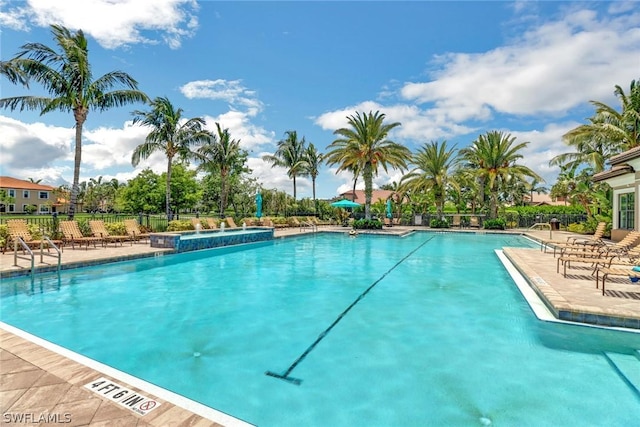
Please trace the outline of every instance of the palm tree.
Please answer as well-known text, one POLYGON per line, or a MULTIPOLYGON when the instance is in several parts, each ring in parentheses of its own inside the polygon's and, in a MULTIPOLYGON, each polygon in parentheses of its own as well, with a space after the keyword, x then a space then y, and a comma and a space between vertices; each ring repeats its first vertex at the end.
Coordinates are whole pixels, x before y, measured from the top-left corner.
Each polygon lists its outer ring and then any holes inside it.
POLYGON ((533 194, 534 192, 538 194, 548 194, 549 192, 548 188, 542 185, 539 185, 544 183, 544 180, 540 180, 534 177, 531 181, 527 183, 527 186, 529 190, 530 194, 530 202, 533 202, 533 194))
POLYGON ((324 158, 323 154, 317 151, 317 150, 313 143, 310 143, 306 149, 304 154, 306 161, 307 169, 306 173, 311 177, 312 183, 312 190, 314 206, 314 212, 317 213, 318 209, 316 195, 316 179, 319 174, 319 170, 324 158))
POLYGON ((155 152, 163 152, 167 159, 166 188, 166 213, 168 218, 172 220, 171 205, 171 171, 173 162, 176 156, 182 160, 188 160, 195 157, 192 146, 201 144, 207 141, 212 137, 211 133, 204 128, 206 122, 201 118, 184 119, 182 116, 183 110, 179 108, 177 110, 166 97, 157 97, 150 103, 151 109, 147 111, 141 111, 137 110, 133 112, 134 117, 133 124, 140 124, 151 129, 144 142, 136 147, 132 155, 132 166, 137 166, 141 160, 146 159, 155 152))
POLYGON ((361 171, 365 185, 365 219, 371 219, 370 209, 371 205, 373 175, 378 173, 378 168, 382 167, 386 172, 389 166, 396 168, 405 169, 411 157, 411 151, 404 146, 394 142, 388 138, 389 131, 400 125, 398 121, 390 124, 384 124, 385 115, 377 111, 373 113, 363 114, 358 113, 347 117, 349 128, 341 128, 334 131, 334 135, 339 135, 338 139, 334 140, 329 146, 330 151, 326 155, 326 160, 329 165, 338 165, 337 173, 344 170, 361 171))
POLYGON ((590 118, 591 123, 587 125, 583 125, 570 131, 563 136, 563 139, 566 144, 574 148, 575 151, 558 155, 553 158, 549 161, 549 165, 554 166, 559 166, 563 165, 574 166, 586 165, 595 171, 595 173, 604 171, 607 160, 614 155, 619 153, 622 150, 613 143, 606 134, 602 132, 597 118, 590 118))
POLYGON ((595 114, 589 119, 589 123, 578 127, 566 133, 563 138, 566 144, 575 148, 574 152, 567 153, 556 156, 550 161, 550 165, 567 165, 571 167, 574 163, 578 165, 585 164, 593 169, 594 174, 603 171, 607 160, 613 156, 629 149, 640 146, 640 81, 633 80, 630 85, 630 92, 628 97, 620 86, 616 85, 614 93, 620 99, 621 107, 621 112, 603 103, 596 101, 590 101, 596 108, 595 114))
POLYGON ((0 99, 0 107, 15 110, 40 110, 41 115, 54 111, 73 112, 75 123, 75 152, 73 180, 69 210, 69 217, 73 218, 76 209, 82 150, 82 130, 90 110, 103 111, 112 108, 136 102, 145 102, 149 99, 145 94, 137 89, 137 82, 129 75, 120 71, 110 72, 94 80, 88 56, 88 43, 82 30, 72 33, 64 27, 52 24, 51 29, 59 51, 39 43, 28 43, 22 46, 20 52, 12 59, 2 65, 2 74, 8 76, 10 81, 24 84, 30 81, 39 82, 50 96, 20 96, 0 99))
POLYGON ((481 188, 487 187, 490 193, 490 203, 489 212, 490 218, 497 218, 499 189, 502 183, 506 182, 514 176, 523 177, 531 177, 542 181, 542 178, 526 166, 515 163, 524 156, 518 152, 527 146, 528 142, 514 144, 516 138, 498 131, 489 131, 485 135, 481 135, 468 147, 462 149, 458 152, 466 164, 465 166, 475 170, 476 176, 481 182, 481 188))
POLYGON ((455 148, 449 148, 445 140, 441 144, 436 141, 432 142, 425 144, 414 154, 412 162, 416 167, 402 178, 402 187, 415 193, 431 191, 433 192, 436 208, 436 214, 438 218, 442 217, 449 177, 449 170, 455 160, 455 148))
POLYGON ((630 86, 630 92, 628 97, 619 85, 615 86, 614 94, 619 98, 621 106, 621 112, 603 103, 596 101, 591 102, 596 108, 596 118, 602 133, 606 134, 621 151, 625 151, 635 147, 640 146, 640 80, 636 81, 632 80, 630 86))
POLYGON ((214 173, 220 173, 220 200, 219 213, 221 218, 224 217, 224 213, 227 206, 228 192, 227 182, 230 175, 235 171, 242 172, 244 169, 244 162, 247 154, 240 147, 240 140, 232 139, 228 129, 222 129, 219 123, 216 122, 217 135, 214 135, 199 148, 197 152, 197 156, 202 163, 199 168, 214 173))
POLYGON ((293 197, 295 203, 296 197, 296 177, 306 175, 308 167, 305 155, 305 148, 306 142, 304 137, 299 141, 295 130, 285 131, 285 139, 281 140, 277 143, 278 148, 273 155, 264 155, 262 159, 272 164, 272 168, 278 166, 287 168, 287 174, 293 181, 293 197))

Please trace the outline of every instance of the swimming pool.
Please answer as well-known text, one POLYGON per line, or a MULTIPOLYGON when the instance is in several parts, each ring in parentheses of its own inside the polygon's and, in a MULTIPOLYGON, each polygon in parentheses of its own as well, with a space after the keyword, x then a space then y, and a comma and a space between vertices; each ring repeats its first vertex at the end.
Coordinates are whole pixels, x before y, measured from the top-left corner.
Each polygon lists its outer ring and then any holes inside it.
POLYGON ((59 282, 56 275, 36 279, 33 288, 27 278, 2 281, 2 321, 212 407, 261 426, 367 426, 482 425, 634 425, 640 413, 640 395, 616 371, 607 357, 633 359, 633 351, 640 348, 640 335, 537 320, 492 250, 505 246, 528 246, 529 241, 515 236, 419 232, 403 238, 319 234, 252 245, 245 248, 223 248, 63 272, 59 282), (302 380, 300 385, 264 374, 268 371, 283 374, 300 359, 286 377, 302 380))

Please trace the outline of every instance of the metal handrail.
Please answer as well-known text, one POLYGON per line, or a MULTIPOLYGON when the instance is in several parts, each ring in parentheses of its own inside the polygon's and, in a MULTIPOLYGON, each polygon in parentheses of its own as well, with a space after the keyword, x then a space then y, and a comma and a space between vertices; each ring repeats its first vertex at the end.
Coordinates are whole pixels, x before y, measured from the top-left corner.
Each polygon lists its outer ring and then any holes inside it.
POLYGON ((549 228, 549 232, 550 232, 549 238, 552 239, 552 227, 550 223, 536 223, 529 227, 529 231, 530 230, 536 227, 544 226, 549 228))
POLYGON ((53 242, 47 235, 43 235, 43 239, 46 239, 50 247, 56 251, 56 254, 44 253, 44 241, 41 240, 40 251, 40 263, 44 263, 43 258, 45 256, 57 257, 58 261, 57 268, 58 273, 61 268, 61 250, 53 242))
POLYGON ((28 246, 22 238, 23 237, 15 237, 14 240, 14 266, 18 266, 17 261, 18 258, 28 260, 30 260, 31 264, 31 279, 33 282, 34 278, 35 269, 34 266, 34 254, 32 250, 28 246), (29 253, 30 258, 23 256, 18 255, 18 244, 22 245, 23 250, 29 253))
POLYGON ((317 230, 317 226, 314 224, 309 222, 303 221, 301 222, 300 223, 300 230, 301 232, 304 228, 309 227, 312 229, 312 232, 316 232, 317 230))

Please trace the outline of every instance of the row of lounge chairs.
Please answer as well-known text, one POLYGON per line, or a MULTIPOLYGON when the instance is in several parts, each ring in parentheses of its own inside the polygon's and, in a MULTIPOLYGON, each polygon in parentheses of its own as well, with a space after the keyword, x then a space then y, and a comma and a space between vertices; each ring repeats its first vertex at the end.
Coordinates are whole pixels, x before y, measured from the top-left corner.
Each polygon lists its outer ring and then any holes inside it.
POLYGON ((567 278, 567 270, 576 266, 585 266, 591 270, 591 276, 595 277, 596 287, 601 289, 603 295, 605 295, 607 279, 615 277, 627 277, 633 281, 640 280, 640 269, 640 231, 631 231, 620 241, 616 243, 609 243, 603 239, 606 223, 599 223, 594 236, 582 238, 569 238, 565 241, 542 241, 542 247, 546 253, 547 249, 553 248, 553 254, 556 259, 558 274, 562 265, 562 275, 567 278))
POLYGON ((106 246, 110 243, 118 244, 122 245, 124 241, 135 242, 144 241, 149 239, 149 234, 141 232, 136 220, 133 219, 124 221, 126 234, 120 235, 112 235, 107 229, 104 221, 98 220, 89 221, 89 225, 91 230, 91 236, 84 236, 77 221, 73 220, 65 221, 60 221, 59 228, 62 235, 61 239, 54 240, 48 239, 34 239, 29 231, 26 220, 7 220, 7 226, 11 245, 20 240, 27 246, 32 249, 43 248, 50 249, 50 244, 54 244, 63 250, 65 246, 71 246, 72 250, 76 247, 88 249, 91 244, 95 248, 99 242, 102 246, 106 246))
POLYGON ((199 226, 208 229, 217 229, 221 228, 221 223, 224 222, 225 224, 225 228, 239 228, 232 217, 227 217, 221 221, 208 217, 205 218, 191 218, 191 222, 195 229, 199 226))

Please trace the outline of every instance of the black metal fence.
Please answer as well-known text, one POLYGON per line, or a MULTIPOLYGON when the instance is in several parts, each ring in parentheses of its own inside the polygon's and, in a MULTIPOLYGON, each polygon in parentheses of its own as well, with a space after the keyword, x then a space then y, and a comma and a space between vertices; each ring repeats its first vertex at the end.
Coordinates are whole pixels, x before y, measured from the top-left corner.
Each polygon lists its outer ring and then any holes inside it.
MULTIPOLYGON (((528 228, 538 223, 545 223, 554 224, 561 228, 566 228, 569 224, 585 222, 587 218, 587 214, 529 214, 523 215, 516 213, 507 213, 499 215, 500 218, 505 220, 507 228, 528 228)), ((434 214, 423 214, 421 215, 415 215, 410 218, 403 217, 401 222, 404 224, 429 226, 432 219, 436 219, 441 218, 434 214)), ((487 215, 477 214, 459 214, 463 223, 468 223, 470 216, 478 217, 481 225, 487 215)), ((451 225, 453 216, 458 214, 445 214, 444 217, 451 225)))

